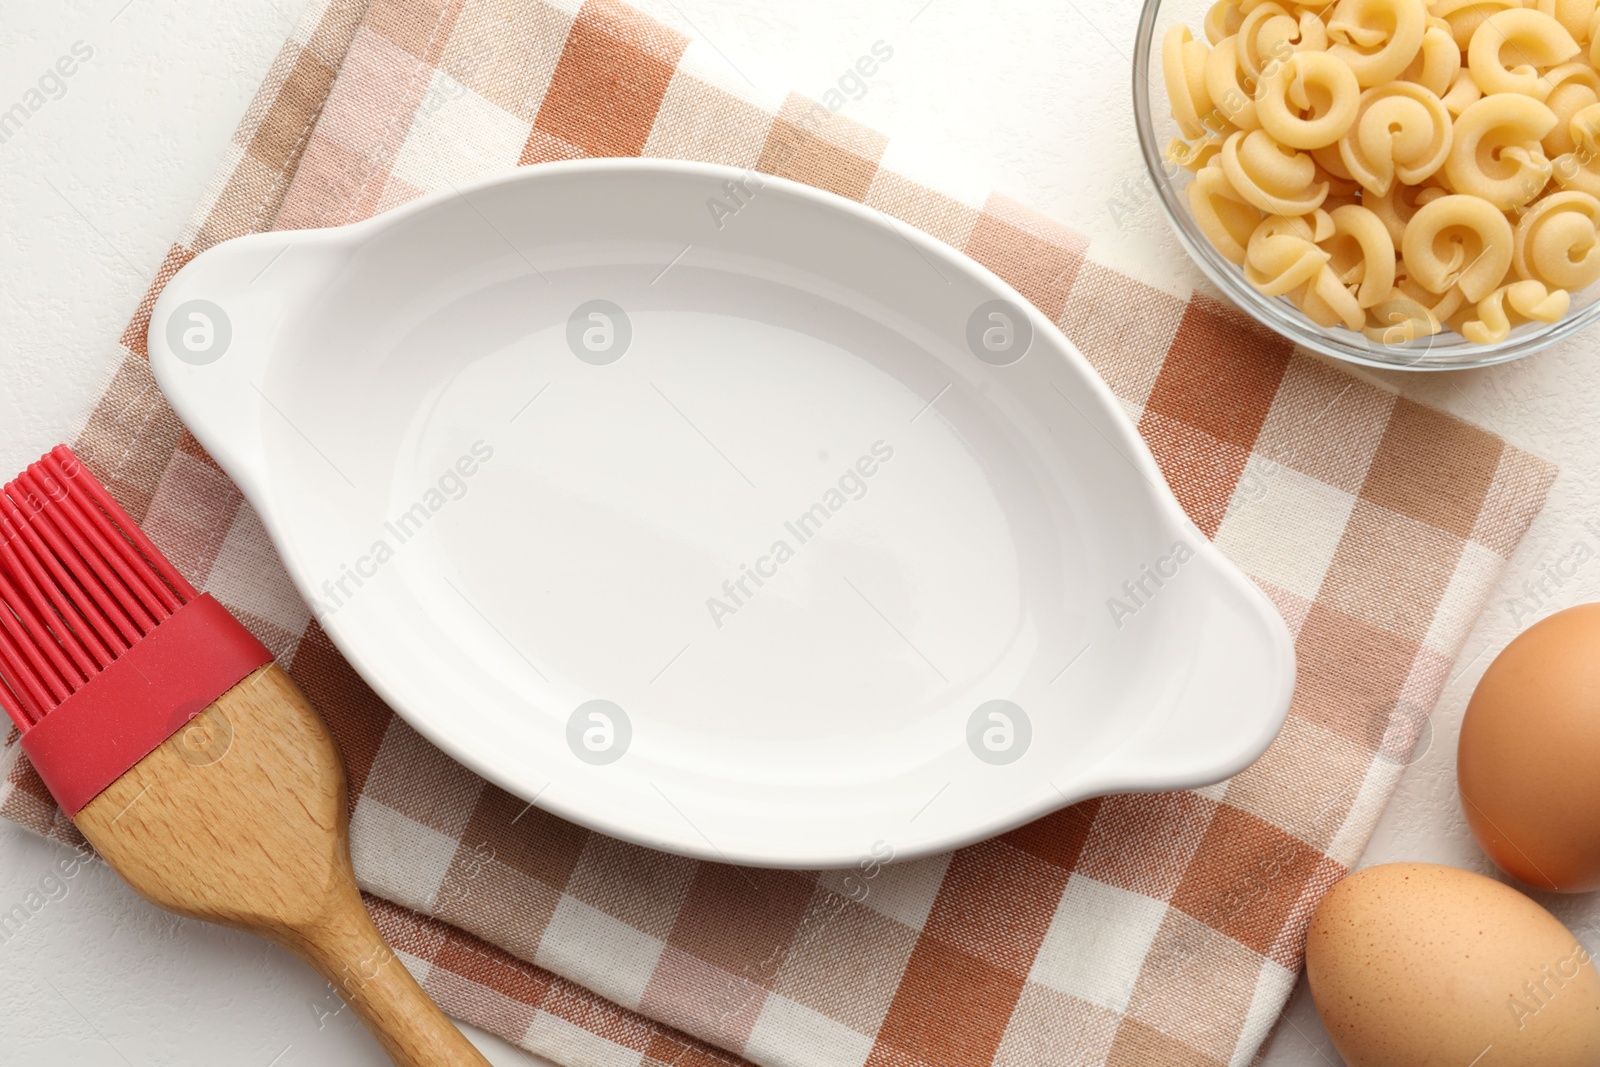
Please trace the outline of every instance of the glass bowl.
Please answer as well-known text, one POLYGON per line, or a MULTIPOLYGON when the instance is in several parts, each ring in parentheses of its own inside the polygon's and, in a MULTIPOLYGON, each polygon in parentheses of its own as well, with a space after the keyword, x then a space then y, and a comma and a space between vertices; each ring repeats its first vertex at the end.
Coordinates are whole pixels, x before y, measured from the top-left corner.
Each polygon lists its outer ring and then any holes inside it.
POLYGON ((1385 344, 1341 327, 1320 327, 1285 297, 1265 297, 1246 280, 1242 269, 1221 255, 1199 229, 1192 217, 1185 189, 1193 177, 1189 171, 1163 160, 1166 145, 1181 133, 1168 108, 1160 51, 1164 34, 1175 22, 1190 26, 1197 39, 1204 39, 1203 20, 1212 0, 1144 0, 1133 57, 1133 89, 1135 120, 1142 154, 1161 207, 1178 239, 1202 272, 1231 301, 1269 329, 1306 348, 1345 361, 1376 367, 1415 370, 1449 370, 1481 367, 1517 359, 1569 337, 1593 324, 1600 316, 1600 282, 1571 295, 1571 310, 1557 323, 1529 323, 1513 328, 1506 339, 1492 344, 1475 344, 1449 330, 1401 344, 1385 344))

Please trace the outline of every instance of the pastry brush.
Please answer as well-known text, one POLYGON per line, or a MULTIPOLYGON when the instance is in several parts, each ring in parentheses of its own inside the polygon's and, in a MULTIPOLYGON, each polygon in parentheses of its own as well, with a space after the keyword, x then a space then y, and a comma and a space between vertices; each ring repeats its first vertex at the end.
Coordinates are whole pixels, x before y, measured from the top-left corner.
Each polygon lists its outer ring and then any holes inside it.
POLYGON ((63 810, 100 855, 146 900, 180 915, 245 929, 285 947, 314 967, 359 1015, 394 1062, 405 1067, 488 1064, 430 999, 381 937, 362 903, 349 854, 346 776, 336 742, 304 696, 267 650, 210 595, 197 593, 66 446, 44 456, 0 491, 0 702, 21 732, 21 746, 63 810))

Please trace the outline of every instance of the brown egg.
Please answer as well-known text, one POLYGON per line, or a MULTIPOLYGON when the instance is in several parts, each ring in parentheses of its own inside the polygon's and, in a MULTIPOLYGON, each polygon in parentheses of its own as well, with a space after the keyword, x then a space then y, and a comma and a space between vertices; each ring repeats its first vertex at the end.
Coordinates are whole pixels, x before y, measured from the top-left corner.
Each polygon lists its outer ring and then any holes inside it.
POLYGON ((1373 867, 1346 878, 1326 896, 1311 918, 1307 941, 1307 978, 1317 1010, 1348 1067, 1591 1067, 1600 1062, 1600 975, 1585 949, 1555 917, 1515 889, 1475 873, 1431 864, 1399 863, 1373 867))
POLYGON ((1565 892, 1584 892, 1600 888, 1600 680, 1600 603, 1569 608, 1536 623, 1510 643, 1484 673, 1465 712, 1458 750, 1458 784, 1466 817, 1477 841, 1494 862, 1512 876, 1534 887, 1565 892))

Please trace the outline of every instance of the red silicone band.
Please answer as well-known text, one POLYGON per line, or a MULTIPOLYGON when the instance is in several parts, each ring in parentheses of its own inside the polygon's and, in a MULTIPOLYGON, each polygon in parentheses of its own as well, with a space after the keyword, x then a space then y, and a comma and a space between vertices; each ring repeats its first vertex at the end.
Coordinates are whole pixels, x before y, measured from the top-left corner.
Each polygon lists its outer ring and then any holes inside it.
POLYGON ((71 817, 98 794, 245 677, 273 660, 272 654, 209 594, 202 594, 182 607, 23 734, 20 744, 61 808, 71 817))

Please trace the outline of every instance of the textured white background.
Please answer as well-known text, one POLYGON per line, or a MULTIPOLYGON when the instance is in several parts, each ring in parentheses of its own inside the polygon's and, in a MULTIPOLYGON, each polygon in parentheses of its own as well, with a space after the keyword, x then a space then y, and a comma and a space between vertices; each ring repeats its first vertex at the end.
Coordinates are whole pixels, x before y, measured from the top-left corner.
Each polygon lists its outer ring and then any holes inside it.
MULTIPOLYGON (((223 5, 191 0, 0 0, 0 111, 21 98, 43 71, 81 39, 94 57, 0 151, 0 477, 73 434, 116 363, 114 343, 218 162, 230 135, 304 0, 239 0, 223 5)), ((1195 280, 1145 194, 1128 115, 1129 65, 1137 7, 1131 0, 1033 0, 1003 7, 975 0, 741 0, 647 0, 639 6, 694 38, 697 58, 770 102, 791 86, 819 98, 877 40, 895 52, 846 112, 892 136, 891 166, 957 189, 989 182, 1095 238, 1095 256, 1177 292, 1195 280)), ((274 1067, 385 1063, 348 1012, 318 1020, 337 1005, 326 986, 280 951, 237 933, 170 918, 137 900, 103 865, 86 868, 0 952, 0 1066, 215 1064, 274 1067)), ((1582 520, 1600 517, 1600 451, 1592 445, 1600 419, 1599 335, 1506 367, 1446 376, 1389 377, 1390 383, 1503 434, 1563 467, 1553 495, 1475 629, 1433 720, 1431 740, 1402 783, 1363 862, 1421 859, 1490 871, 1460 816, 1454 793, 1454 748, 1461 710, 1489 659, 1524 625, 1560 607, 1600 597, 1600 538, 1582 520), (1596 558, 1550 586, 1554 595, 1519 615, 1509 601, 1582 541, 1596 558)), ((0 825, 0 912, 17 902, 66 851, 0 825)), ((1302 986, 1266 1061, 1275 1067, 1338 1063, 1302 986)), ((1600 948, 1600 905, 1584 898, 1543 898, 1594 949, 1600 948)), ((484 1037, 496 1065, 532 1060, 484 1037)))

